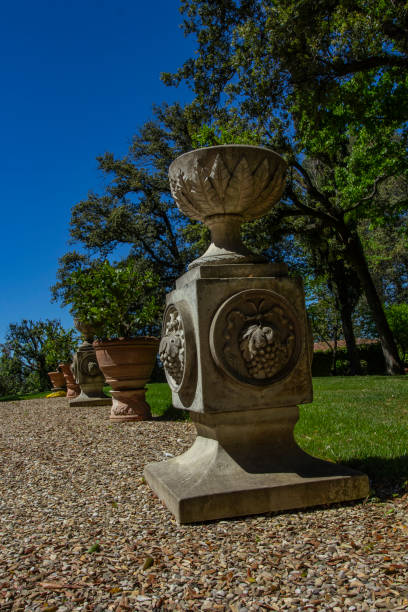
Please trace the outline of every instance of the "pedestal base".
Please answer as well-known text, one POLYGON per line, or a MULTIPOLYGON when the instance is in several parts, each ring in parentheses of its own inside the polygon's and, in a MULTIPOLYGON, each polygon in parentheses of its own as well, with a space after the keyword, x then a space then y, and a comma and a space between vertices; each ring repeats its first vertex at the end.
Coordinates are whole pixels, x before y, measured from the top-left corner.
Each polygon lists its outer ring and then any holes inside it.
POLYGON ((149 420, 152 418, 150 408, 145 399, 145 389, 129 389, 127 390, 116 390, 111 392, 113 399, 110 420, 119 422, 130 421, 138 421, 149 420))
POLYGON ((99 406, 112 406, 112 399, 108 397, 89 397, 81 393, 79 396, 69 400, 69 406, 79 407, 83 407, 90 406, 88 407, 99 406))
POLYGON ((363 498, 369 493, 368 477, 354 470, 309 456, 295 444, 292 433, 298 417, 297 406, 279 409, 215 414, 191 414, 196 424, 198 436, 192 447, 181 456, 159 463, 148 464, 144 472, 147 482, 174 515, 179 523, 187 523, 314 506, 363 498))

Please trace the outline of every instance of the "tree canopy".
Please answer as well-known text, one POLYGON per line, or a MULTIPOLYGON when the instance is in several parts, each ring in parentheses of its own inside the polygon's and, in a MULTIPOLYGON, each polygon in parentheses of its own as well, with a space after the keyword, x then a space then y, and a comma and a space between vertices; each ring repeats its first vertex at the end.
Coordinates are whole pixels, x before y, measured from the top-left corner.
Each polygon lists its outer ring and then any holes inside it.
POLYGON ((65 330, 58 319, 48 319, 37 321, 25 319, 18 323, 11 323, 7 331, 4 342, 0 347, 1 351, 0 370, 0 381, 3 380, 3 393, 14 393, 18 391, 42 391, 50 388, 49 371, 55 371, 60 362, 71 362, 73 354, 77 347, 79 337, 74 329, 65 330), (9 385, 6 380, 8 373, 12 375, 9 385))
POLYGON ((169 164, 179 155, 192 148, 187 118, 181 106, 176 104, 154 107, 154 118, 142 126, 134 137, 127 155, 120 159, 109 153, 97 158, 100 170, 111 180, 103 194, 90 193, 86 199, 73 206, 70 227, 71 239, 86 249, 86 254, 73 250, 61 258, 56 283, 52 289, 53 298, 66 301, 70 275, 79 269, 92 267, 95 259, 115 258, 118 246, 127 248, 129 258, 143 271, 152 270, 159 280, 157 302, 164 302, 164 294, 185 269, 188 262, 198 255, 196 246, 188 241, 184 233, 189 222, 178 210, 171 197, 167 173, 169 164))
POLYGON ((225 122, 225 117, 239 117, 255 123, 265 139, 264 143, 285 155, 290 165, 288 187, 278 212, 280 218, 302 216, 309 223, 318 224, 331 232, 335 241, 342 246, 342 257, 357 275, 376 323, 389 373, 401 372, 397 348, 367 263, 358 225, 365 220, 373 226, 392 223, 407 210, 407 178, 408 172, 406 110, 402 101, 407 99, 406 8, 398 3, 376 2, 323 2, 279 0, 183 0, 184 33, 196 35, 198 48, 195 56, 187 60, 175 75, 163 75, 164 82, 174 85, 185 79, 197 95, 191 108, 204 110, 211 121, 225 122), (403 186, 398 197, 395 187, 397 183, 403 186))
POLYGON ((194 57, 188 59, 175 75, 162 75, 165 82, 174 85, 185 79, 195 92, 195 101, 185 109, 178 104, 155 107, 154 118, 138 130, 128 154, 121 160, 109 152, 98 159, 100 169, 112 180, 103 194, 91 194, 72 209, 71 238, 86 247, 88 254, 68 253, 61 261, 53 297, 64 299, 72 271, 93 265, 94 258, 114 257, 117 245, 127 245, 129 255, 141 270, 152 269, 160 278, 157 301, 164 300, 164 293, 208 241, 208 231, 199 224, 190 222, 178 212, 170 196, 166 169, 175 157, 193 148, 221 142, 249 142, 270 147, 284 155, 289 164, 287 188, 281 202, 268 217, 244 227, 244 239, 270 256, 303 252, 296 262, 308 262, 318 276, 326 279, 342 313, 343 332, 350 328, 348 346, 353 344, 351 318, 360 293, 364 293, 380 337, 389 373, 401 372, 398 351, 383 308, 381 293, 367 261, 367 229, 385 230, 405 216, 408 202, 408 167, 405 99, 407 94, 406 11, 403 4, 375 1, 340 2, 273 0, 182 0, 185 33, 196 35, 198 48, 194 57))
POLYGON ((174 85, 185 79, 197 95, 197 104, 212 111, 219 105, 221 96, 226 96, 227 102, 238 103, 242 112, 263 121, 270 121, 271 108, 285 116, 289 104, 297 121, 305 114, 314 127, 320 128, 322 121, 341 113, 351 120, 373 124, 392 121, 404 122, 408 119, 406 104, 408 65, 408 12, 405 2, 388 0, 304 0, 297 2, 290 0, 182 0, 180 9, 184 17, 183 29, 186 35, 195 34, 198 46, 196 56, 188 59, 176 74, 163 74, 164 82, 174 85))

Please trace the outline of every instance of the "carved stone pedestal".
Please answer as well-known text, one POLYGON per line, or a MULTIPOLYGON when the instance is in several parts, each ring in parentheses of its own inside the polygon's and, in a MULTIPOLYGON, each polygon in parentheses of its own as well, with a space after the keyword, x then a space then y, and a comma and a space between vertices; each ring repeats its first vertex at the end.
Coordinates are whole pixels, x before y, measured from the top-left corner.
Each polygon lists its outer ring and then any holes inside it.
POLYGON ((353 470, 309 456, 298 447, 293 438, 293 429, 298 417, 298 408, 293 407, 208 414, 191 413, 197 432, 197 437, 192 447, 181 456, 162 462, 148 465, 145 470, 145 476, 151 487, 174 515, 179 523, 187 523, 313 506, 365 497, 367 493, 367 477, 353 470))
POLYGON ((241 222, 262 216, 278 201, 284 187, 285 162, 272 151, 258 147, 230 145, 197 150, 183 155, 174 161, 169 170, 172 193, 180 209, 194 219, 200 219, 211 229, 212 243, 204 255, 191 264, 188 272, 176 281, 176 289, 168 295, 159 352, 172 393, 173 406, 190 411, 199 435, 191 449, 179 457, 160 463, 149 464, 145 469, 145 479, 180 522, 184 523, 311 506, 360 498, 368 494, 368 479, 364 474, 308 456, 295 444, 292 431, 298 418, 298 404, 312 402, 312 380, 311 375, 312 341, 307 319, 301 278, 288 277, 286 265, 261 263, 262 259, 250 253, 241 242, 239 228, 241 222))
POLYGON ((105 379, 99 368, 92 343, 86 339, 80 346, 74 356, 72 368, 76 381, 80 388, 80 394, 76 397, 70 400, 70 406, 112 406, 112 400, 103 393, 103 387, 105 383, 105 379))
POLYGON ((274 264, 237 264, 195 267, 176 282, 176 289, 167 298, 160 353, 172 391, 174 407, 190 410, 198 435, 192 448, 179 457, 146 466, 145 473, 147 482, 181 523, 311 506, 365 497, 368 492, 368 480, 366 476, 342 466, 319 460, 306 454, 294 443, 293 430, 298 418, 298 403, 312 402, 311 356, 312 344, 308 328, 301 280, 287 277, 286 266, 274 264))

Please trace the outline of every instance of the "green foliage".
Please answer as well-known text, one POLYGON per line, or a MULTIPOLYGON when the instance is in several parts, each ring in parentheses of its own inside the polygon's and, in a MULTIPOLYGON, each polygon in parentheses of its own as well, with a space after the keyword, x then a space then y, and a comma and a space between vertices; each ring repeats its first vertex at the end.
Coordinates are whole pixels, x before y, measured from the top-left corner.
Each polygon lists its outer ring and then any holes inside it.
POLYGON ((154 117, 140 128, 134 137, 128 152, 123 158, 116 158, 112 152, 98 158, 99 168, 106 179, 106 188, 102 194, 91 193, 73 207, 70 225, 71 241, 81 244, 86 254, 73 251, 61 257, 56 283, 52 289, 53 299, 67 302, 72 271, 92 267, 94 261, 103 260, 109 256, 118 260, 126 251, 126 256, 134 262, 141 274, 151 270, 158 276, 158 282, 155 288, 157 303, 164 303, 164 296, 177 277, 185 271, 187 263, 199 255, 195 246, 186 242, 183 231, 188 223, 187 218, 176 207, 171 197, 168 175, 168 166, 177 156, 192 149, 189 119, 179 104, 154 107, 154 117))
POLYGON ((89 554, 97 553, 100 552, 101 548, 99 541, 97 541, 92 545, 91 545, 89 549, 86 552, 89 554))
POLYGON ((401 358, 404 364, 408 357, 408 303, 403 303, 401 304, 394 304, 388 307, 386 311, 387 319, 392 330, 401 355, 401 358))
POLYGON ((196 131, 191 133, 192 147, 197 148, 220 145, 234 144, 257 145, 262 144, 263 138, 255 126, 251 129, 244 123, 231 120, 224 125, 219 121, 215 122, 211 125, 204 124, 196 131))
POLYGON ((408 62, 407 45, 407 10, 404 2, 384 2, 380 0, 343 0, 336 2, 305 0, 301 3, 284 0, 182 0, 183 27, 186 34, 194 34, 197 38, 197 50, 194 56, 188 59, 176 74, 163 74, 163 81, 172 86, 184 79, 196 93, 196 105, 206 108, 210 114, 219 105, 238 103, 241 115, 257 116, 261 123, 270 121, 271 108, 285 120, 288 112, 293 113, 297 123, 306 115, 313 131, 325 128, 325 144, 329 146, 339 117, 347 123, 363 124, 369 127, 396 121, 403 124, 407 117, 406 107, 408 62))
POLYGON ((314 280, 309 288, 308 294, 313 296, 313 302, 308 305, 307 311, 312 327, 313 337, 316 342, 326 342, 330 351, 330 344, 339 338, 341 333, 341 325, 339 309, 333 294, 329 290, 326 283, 318 283, 314 280))
MULTIPOLYGON (((335 359, 335 366, 333 366, 333 352, 329 349, 326 351, 315 351, 312 364, 312 374, 314 377, 327 376, 332 376, 334 372, 339 376, 347 376, 349 373, 350 365, 348 360, 347 349, 344 347, 337 348, 335 359)), ((371 343, 369 344, 359 344, 357 347, 357 353, 361 366, 362 374, 366 375, 385 374, 385 366, 384 357, 379 343, 371 343)))
POLYGON ((147 270, 142 274, 131 260, 113 266, 106 260, 89 268, 73 271, 69 279, 69 290, 66 295, 65 304, 71 304, 71 313, 82 323, 92 327, 97 337, 101 339, 128 337, 136 336, 157 325, 157 317, 159 310, 153 291, 158 280, 156 275, 151 270, 147 270))
MULTIPOLYGON (((293 234, 300 235, 311 226, 322 233, 328 231, 326 246, 332 250, 332 259, 340 256, 353 271, 370 307, 387 361, 387 372, 396 374, 401 371, 398 353, 383 310, 380 296, 376 293, 361 243, 359 224, 365 220, 373 227, 396 221, 408 208, 407 190, 395 190, 396 183, 407 184, 408 172, 406 105, 402 103, 408 92, 408 59, 406 43, 406 11, 395 3, 384 8, 379 0, 331 3, 306 0, 300 4, 281 0, 240 0, 233 2, 218 0, 183 0, 181 12, 185 15, 184 28, 186 34, 195 34, 198 42, 197 53, 174 75, 163 75, 164 82, 175 85, 184 79, 197 95, 188 114, 192 117, 198 109, 215 123, 217 139, 224 137, 220 127, 232 121, 253 125, 265 144, 284 154, 289 164, 288 183, 283 199, 274 212, 275 221, 292 227, 293 234), (390 190, 399 195, 389 198, 390 190)), ((354 297, 343 291, 343 312, 350 320, 354 297)), ((214 141, 214 132, 207 126, 199 131, 199 142, 214 141)), ((329 256, 324 263, 326 276, 331 275, 329 256)))
POLYGON ((0 360, 0 378, 1 394, 7 394, 34 391, 42 391, 50 388, 50 383, 47 373, 56 370, 59 363, 65 361, 70 361, 78 343, 78 337, 75 329, 65 330, 59 320, 47 320, 41 321, 23 320, 19 323, 11 323, 6 334, 5 341, 1 346, 2 354, 0 360))
POLYGON ((24 372, 21 361, 13 355, 4 346, 0 356, 0 396, 12 395, 18 393, 22 390, 24 383, 24 372))
MULTIPOLYGON (((364 247, 373 277, 383 301, 388 305, 408 302, 408 215, 401 215, 395 222, 384 224, 379 227, 374 227, 366 223, 360 225, 360 231, 364 243, 364 247)), ((403 188, 403 185, 397 184, 394 189, 403 188)), ((387 197, 392 197, 393 193, 389 193, 387 197)))

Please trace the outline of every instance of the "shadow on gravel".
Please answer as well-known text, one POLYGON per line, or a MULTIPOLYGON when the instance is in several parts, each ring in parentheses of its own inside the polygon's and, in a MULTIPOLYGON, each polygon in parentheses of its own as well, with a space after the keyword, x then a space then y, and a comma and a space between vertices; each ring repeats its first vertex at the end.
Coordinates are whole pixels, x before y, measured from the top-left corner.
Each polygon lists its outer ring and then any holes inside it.
POLYGON ((154 414, 152 415, 154 420, 162 422, 163 421, 190 421, 189 411, 185 410, 177 409, 172 405, 170 405, 163 414, 159 416, 154 414))
POLYGON ((363 459, 352 459, 348 461, 341 461, 342 464, 360 471, 368 475, 371 484, 372 494, 382 499, 388 499, 408 492, 408 450, 406 455, 390 459, 379 457, 370 457, 363 459))

